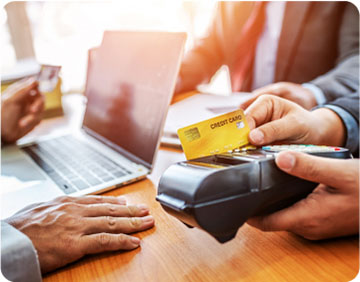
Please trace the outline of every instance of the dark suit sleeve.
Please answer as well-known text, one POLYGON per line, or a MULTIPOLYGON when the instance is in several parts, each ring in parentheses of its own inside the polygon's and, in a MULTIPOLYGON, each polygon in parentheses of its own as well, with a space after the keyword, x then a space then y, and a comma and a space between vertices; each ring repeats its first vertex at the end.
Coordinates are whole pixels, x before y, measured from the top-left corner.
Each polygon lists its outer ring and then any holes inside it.
POLYGON ((353 4, 348 2, 345 7, 340 29, 339 34, 338 46, 339 54, 335 68, 323 75, 318 77, 311 82, 320 88, 323 92, 327 101, 332 101, 345 95, 348 95, 359 90, 359 13, 357 9, 353 4))
POLYGON ((353 93, 353 94, 343 97, 337 99, 323 106, 332 110, 341 118, 346 128, 347 135, 346 138, 346 142, 345 147, 349 149, 355 156, 359 157, 359 93, 353 93))

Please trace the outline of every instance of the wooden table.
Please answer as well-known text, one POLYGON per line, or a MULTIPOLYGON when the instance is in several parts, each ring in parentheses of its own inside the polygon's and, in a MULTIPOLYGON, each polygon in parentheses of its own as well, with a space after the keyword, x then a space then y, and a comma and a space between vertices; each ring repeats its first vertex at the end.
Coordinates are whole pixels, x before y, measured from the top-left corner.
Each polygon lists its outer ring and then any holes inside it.
MULTIPOLYGON (((240 228, 235 239, 225 244, 221 244, 204 232, 198 229, 190 229, 175 218, 164 212, 159 203, 155 201, 157 184, 162 172, 173 162, 183 160, 184 156, 181 152, 171 149, 162 148, 159 152, 154 170, 148 179, 105 193, 105 195, 125 195, 130 203, 145 203, 149 205, 156 222, 156 226, 149 230, 134 234, 142 239, 140 248, 127 252, 113 252, 89 256, 49 274, 44 277, 44 281, 132 281, 282 281, 349 281, 355 277, 359 269, 359 242, 357 236, 316 242, 309 241, 287 232, 274 232, 264 233, 246 224, 240 228)), ((45 133, 65 124, 70 120, 62 118, 44 122, 42 126, 35 130, 34 134, 45 133)))

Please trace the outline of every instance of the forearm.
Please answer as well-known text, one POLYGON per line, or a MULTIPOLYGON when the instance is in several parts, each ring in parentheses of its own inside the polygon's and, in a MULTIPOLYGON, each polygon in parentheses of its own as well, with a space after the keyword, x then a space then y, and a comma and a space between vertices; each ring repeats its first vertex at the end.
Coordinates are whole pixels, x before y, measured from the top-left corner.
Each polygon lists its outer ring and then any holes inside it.
POLYGON ((223 61, 222 57, 222 53, 217 43, 215 43, 217 36, 211 33, 206 37, 199 40, 197 42, 193 49, 188 52, 185 56, 180 69, 178 83, 176 90, 176 93, 181 93, 194 90, 200 84, 209 82, 211 78, 214 74, 221 66, 223 61))
POLYGON ((187 62, 183 62, 178 78, 176 88, 176 93, 182 93, 191 91, 195 90, 198 85, 206 82, 210 80, 209 75, 202 67, 203 64, 201 62, 188 60, 187 62))

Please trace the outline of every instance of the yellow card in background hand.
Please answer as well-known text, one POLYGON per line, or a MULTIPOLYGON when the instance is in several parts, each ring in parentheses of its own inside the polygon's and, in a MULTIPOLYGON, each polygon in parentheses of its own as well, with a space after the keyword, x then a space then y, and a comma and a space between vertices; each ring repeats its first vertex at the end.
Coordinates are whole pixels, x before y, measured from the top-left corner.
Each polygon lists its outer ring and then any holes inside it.
POLYGON ((235 111, 212 118, 186 127, 179 129, 178 134, 180 140, 187 159, 192 159, 226 152, 237 148, 244 145, 248 144, 248 135, 250 130, 247 123, 244 112, 240 109, 235 111))

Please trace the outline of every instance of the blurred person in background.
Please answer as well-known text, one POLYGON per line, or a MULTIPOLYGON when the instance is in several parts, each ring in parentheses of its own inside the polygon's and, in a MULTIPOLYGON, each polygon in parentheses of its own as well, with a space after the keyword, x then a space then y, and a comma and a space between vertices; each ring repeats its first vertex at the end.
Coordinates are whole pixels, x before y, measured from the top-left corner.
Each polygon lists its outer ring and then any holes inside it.
POLYGON ((259 96, 265 94, 277 95, 295 102, 307 109, 317 106, 357 91, 359 87, 359 13, 356 7, 349 2, 317 2, 313 1, 303 2, 218 2, 215 16, 205 36, 197 41, 194 47, 186 55, 182 63, 175 92, 179 93, 194 90, 200 83, 207 83, 219 68, 225 64, 229 68, 233 92, 242 91, 248 92, 253 90, 253 98, 244 104, 245 108, 259 96))

